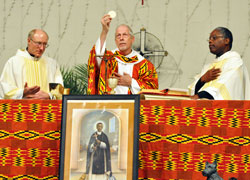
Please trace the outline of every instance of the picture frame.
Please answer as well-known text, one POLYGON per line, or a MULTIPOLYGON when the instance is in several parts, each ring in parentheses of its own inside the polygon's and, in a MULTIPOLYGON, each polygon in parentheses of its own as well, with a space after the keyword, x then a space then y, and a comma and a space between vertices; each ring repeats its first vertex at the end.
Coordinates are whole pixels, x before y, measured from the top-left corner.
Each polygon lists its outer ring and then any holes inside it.
POLYGON ((80 96, 74 95, 63 96, 62 109, 61 136, 60 149, 59 180, 89 180, 100 177, 103 179, 114 178, 118 180, 138 179, 138 161, 139 139, 139 119, 140 97, 139 95, 84 95, 80 96))

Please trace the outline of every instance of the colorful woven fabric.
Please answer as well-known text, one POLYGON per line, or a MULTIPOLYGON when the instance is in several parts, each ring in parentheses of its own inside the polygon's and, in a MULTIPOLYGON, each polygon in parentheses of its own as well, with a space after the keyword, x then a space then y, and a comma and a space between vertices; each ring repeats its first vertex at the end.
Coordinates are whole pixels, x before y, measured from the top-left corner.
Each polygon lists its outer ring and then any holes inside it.
POLYGON ((197 180, 206 179, 201 173, 204 169, 206 161, 212 162, 217 159, 218 165, 218 174, 226 180, 233 176, 241 180, 249 180, 250 176, 250 101, 244 101, 178 101, 174 100, 172 101, 141 101, 140 130, 139 167, 139 179, 148 179, 152 180, 169 179, 178 179, 197 180))
POLYGON ((13 179, 14 180, 53 180, 58 179, 59 158, 60 136, 61 112, 61 101, 19 100, 1 100, 0 103, 0 179, 7 180, 13 179))
MULTIPOLYGON (((110 51, 106 51, 105 55, 107 60, 106 64, 106 66, 104 61, 102 61, 99 68, 97 64, 96 59, 95 46, 94 46, 91 51, 89 56, 88 63, 88 88, 87 93, 92 95, 97 94, 108 94, 111 90, 106 82, 108 78, 112 76, 114 72, 118 73, 118 63, 115 57, 113 56, 115 56, 119 59, 124 62, 129 61, 126 63, 132 63, 137 61, 138 59, 137 57, 127 58, 121 55, 116 51, 115 55, 110 51), (107 74, 106 75, 105 69, 107 70, 107 74)), ((158 89, 158 77, 155 69, 152 63, 145 59, 140 62, 135 64, 134 63, 132 78, 136 80, 141 89, 158 89)), ((129 89, 127 94, 131 94, 131 90, 129 89)))
POLYGON ((87 89, 88 94, 106 94, 111 91, 111 87, 110 89, 107 82, 106 82, 109 77, 111 77, 114 72, 118 72, 118 66, 117 62, 113 56, 113 54, 111 51, 107 51, 106 54, 107 62, 106 66, 104 61, 101 62, 100 69, 98 66, 96 60, 95 46, 94 46, 91 51, 89 56, 88 65, 88 91, 87 89), (107 66, 107 69, 104 67, 107 66), (107 71, 107 72, 104 71, 108 70, 107 71), (106 78, 105 76, 106 74, 106 78))
MULTIPOLYGON (((207 178, 202 176, 201 172, 204 168, 206 161, 212 162, 217 159, 218 165, 218 173, 226 180, 230 177, 235 177, 241 180, 249 180, 250 174, 250 101, 188 101, 171 100, 169 101, 141 101, 140 118, 139 180, 160 180, 165 179, 202 180, 207 178)), ((61 101, 19 100, 0 100, 0 179, 26 180, 32 180, 37 179, 54 180, 58 179, 61 115, 61 101)))
POLYGON ((120 60, 126 63, 133 63, 138 61, 138 57, 136 56, 129 58, 126 57, 119 53, 119 51, 115 51, 114 55, 120 60))

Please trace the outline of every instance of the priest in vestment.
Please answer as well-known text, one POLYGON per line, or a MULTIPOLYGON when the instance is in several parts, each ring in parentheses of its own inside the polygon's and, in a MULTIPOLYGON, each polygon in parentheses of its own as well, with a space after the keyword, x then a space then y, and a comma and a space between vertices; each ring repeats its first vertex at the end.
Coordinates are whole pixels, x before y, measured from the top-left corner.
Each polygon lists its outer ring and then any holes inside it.
POLYGON ((195 99, 204 98, 208 99, 221 100, 250 100, 250 86, 249 75, 246 67, 243 61, 238 53, 234 51, 231 51, 233 39, 232 33, 226 28, 222 27, 218 27, 211 32, 209 40, 209 44, 210 52, 216 55, 216 59, 210 63, 204 66, 200 74, 195 77, 195 81, 188 87, 193 95, 192 98, 195 99))
POLYGON ((43 55, 45 50, 48 45, 48 36, 46 32, 42 30, 38 29, 34 29, 29 33, 27 41, 28 43, 27 48, 24 50, 18 49, 16 55, 10 58, 6 63, 3 70, 0 80, 0 82, 3 92, 2 98, 9 99, 20 99, 24 98, 31 99, 49 99, 53 98, 53 94, 50 93, 49 88, 49 83, 59 83, 63 86, 63 81, 59 66, 55 60, 47 56, 43 55))
POLYGON ((131 48, 135 38, 131 29, 128 25, 123 24, 117 27, 115 35, 115 41, 117 48, 111 51, 106 50, 106 39, 112 19, 109 15, 104 15, 101 21, 102 25, 102 31, 100 37, 97 41, 95 45, 91 50, 88 62, 88 94, 105 94, 111 90, 108 85, 106 81, 109 77, 115 77, 118 81, 118 85, 115 89, 116 94, 136 94, 143 89, 158 89, 158 77, 155 69, 153 64, 131 48), (104 60, 99 56, 104 56, 107 60, 106 66, 104 60), (107 73, 105 78, 105 65, 107 68, 107 73))

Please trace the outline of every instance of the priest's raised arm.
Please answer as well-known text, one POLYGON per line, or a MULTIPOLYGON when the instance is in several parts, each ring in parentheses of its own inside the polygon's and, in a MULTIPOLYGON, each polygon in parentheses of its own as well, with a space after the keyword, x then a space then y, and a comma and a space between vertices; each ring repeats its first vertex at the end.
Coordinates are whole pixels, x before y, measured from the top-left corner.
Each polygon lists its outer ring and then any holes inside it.
POLYGON ((101 22, 102 26, 102 30, 101 34, 96 43, 92 49, 89 56, 88 65, 88 94, 108 94, 110 90, 106 80, 110 77, 114 77, 118 80, 118 84, 115 90, 116 94, 136 94, 143 89, 158 89, 158 76, 153 64, 142 56, 139 53, 132 49, 132 45, 134 42, 135 37, 133 35, 132 29, 128 25, 124 24, 119 25, 116 29, 115 34, 115 43, 117 47, 116 49, 110 51, 106 49, 106 39, 111 23, 112 19, 109 14, 102 16, 101 22))

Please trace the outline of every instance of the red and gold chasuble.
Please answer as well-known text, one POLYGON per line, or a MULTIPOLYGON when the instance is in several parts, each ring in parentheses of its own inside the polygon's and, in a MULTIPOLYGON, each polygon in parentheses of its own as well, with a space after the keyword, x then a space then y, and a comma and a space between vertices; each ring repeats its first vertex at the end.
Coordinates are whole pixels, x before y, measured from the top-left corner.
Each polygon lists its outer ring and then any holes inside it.
MULTIPOLYGON (((114 72, 118 73, 118 61, 115 59, 117 58, 122 61, 126 63, 134 63, 138 61, 137 55, 131 58, 128 58, 122 55, 117 51, 116 50, 114 54, 110 51, 106 51, 106 59, 108 59, 107 64, 107 72, 106 81, 105 80, 105 61, 101 61, 100 67, 98 67, 96 59, 95 46, 94 46, 91 51, 89 56, 88 63, 88 91, 87 93, 92 95, 97 94, 108 94, 111 90, 108 85, 107 80, 110 76, 111 77, 114 72)), ((134 64, 132 78, 136 80, 141 89, 158 89, 158 77, 155 69, 153 65, 150 61, 144 59, 138 63, 134 64)), ((129 88, 128 93, 128 94, 132 94, 130 89, 129 88)))

